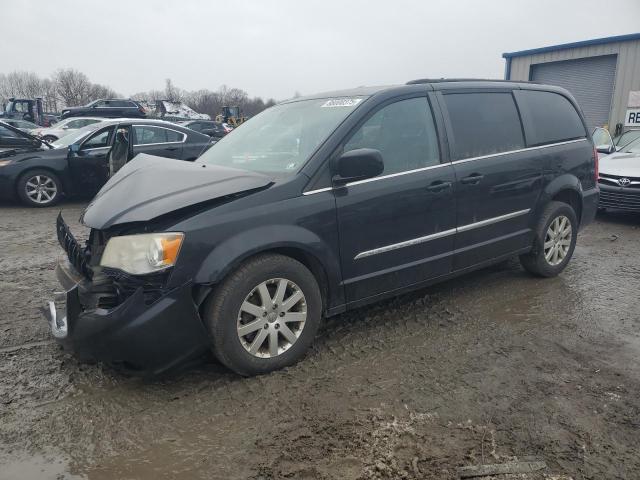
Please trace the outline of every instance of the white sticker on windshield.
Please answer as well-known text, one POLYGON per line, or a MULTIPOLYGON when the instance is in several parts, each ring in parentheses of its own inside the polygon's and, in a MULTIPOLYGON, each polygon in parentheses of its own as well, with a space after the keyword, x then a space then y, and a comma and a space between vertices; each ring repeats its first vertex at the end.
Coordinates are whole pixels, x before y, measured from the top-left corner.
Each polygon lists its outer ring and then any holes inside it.
POLYGON ((342 107, 353 107, 362 101, 362 98, 341 98, 329 100, 320 106, 323 108, 342 107))

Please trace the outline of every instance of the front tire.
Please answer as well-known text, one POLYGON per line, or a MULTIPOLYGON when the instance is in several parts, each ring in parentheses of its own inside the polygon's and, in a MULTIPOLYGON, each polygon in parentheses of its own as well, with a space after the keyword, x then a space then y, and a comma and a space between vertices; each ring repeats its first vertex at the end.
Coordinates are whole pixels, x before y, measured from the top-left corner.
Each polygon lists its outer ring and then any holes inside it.
POLYGON ((562 202, 552 201, 545 208, 541 215, 535 230, 535 236, 533 248, 531 252, 520 256, 520 261, 525 270, 535 275, 543 277, 555 277, 564 270, 571 258, 575 248, 577 238, 578 224, 577 217, 572 207, 562 202))
POLYGON ((204 318, 212 337, 213 351, 218 360, 236 373, 247 376, 265 373, 291 365, 299 360, 311 345, 320 323, 322 308, 321 294, 315 277, 305 266, 292 258, 276 254, 263 254, 248 260, 222 282, 207 301, 204 308, 204 318))
POLYGON ((55 205, 60 201, 62 194, 62 183, 56 175, 46 170, 31 170, 20 177, 17 183, 17 192, 20 199, 25 205, 33 207, 47 207, 55 205))

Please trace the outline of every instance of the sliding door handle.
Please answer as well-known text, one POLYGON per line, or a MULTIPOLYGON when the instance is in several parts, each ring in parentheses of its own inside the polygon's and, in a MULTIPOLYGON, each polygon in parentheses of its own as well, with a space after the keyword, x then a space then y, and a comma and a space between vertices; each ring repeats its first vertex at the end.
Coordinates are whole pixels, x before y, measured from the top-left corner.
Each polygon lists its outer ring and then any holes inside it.
POLYGON ((469 185, 478 184, 484 177, 484 175, 477 173, 475 173, 463 178, 459 181, 463 184, 469 185))
POLYGON ((428 191, 436 193, 449 189, 452 187, 452 183, 448 181, 433 181, 427 189, 428 191))

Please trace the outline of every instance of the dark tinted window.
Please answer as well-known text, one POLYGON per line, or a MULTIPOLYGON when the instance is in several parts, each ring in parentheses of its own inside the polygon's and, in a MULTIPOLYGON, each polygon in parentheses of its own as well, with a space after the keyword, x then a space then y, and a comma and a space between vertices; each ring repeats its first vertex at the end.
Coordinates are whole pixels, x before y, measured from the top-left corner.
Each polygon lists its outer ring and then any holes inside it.
POLYGON ((444 96, 446 106, 453 131, 454 159, 462 159, 487 155, 519 149, 524 147, 524 141, 521 124, 516 106, 511 93, 470 93, 466 94, 450 94, 444 96))
POLYGON ((192 130, 199 132, 201 132, 203 127, 203 124, 196 122, 197 123, 193 123, 186 125, 186 127, 192 130))
POLYGON ((523 90, 517 93, 526 127, 528 145, 537 145, 551 143, 585 137, 586 132, 582 122, 574 106, 562 95, 550 92, 523 90))
POLYGON ((370 148, 380 150, 384 163, 383 175, 416 169, 440 163, 437 137, 432 115, 426 98, 422 97, 397 102, 382 108, 371 117, 357 130, 344 147, 344 152, 361 148, 370 148))

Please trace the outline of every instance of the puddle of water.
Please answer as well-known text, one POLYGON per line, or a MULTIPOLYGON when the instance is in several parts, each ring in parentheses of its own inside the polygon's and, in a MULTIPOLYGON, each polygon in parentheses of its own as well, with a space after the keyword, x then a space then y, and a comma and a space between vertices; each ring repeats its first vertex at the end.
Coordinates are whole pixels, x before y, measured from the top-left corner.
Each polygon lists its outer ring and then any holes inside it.
POLYGON ((69 472, 70 467, 68 461, 62 458, 51 459, 40 455, 24 457, 4 463, 0 468, 0 480, 87 480, 87 477, 83 475, 76 475, 69 472))

